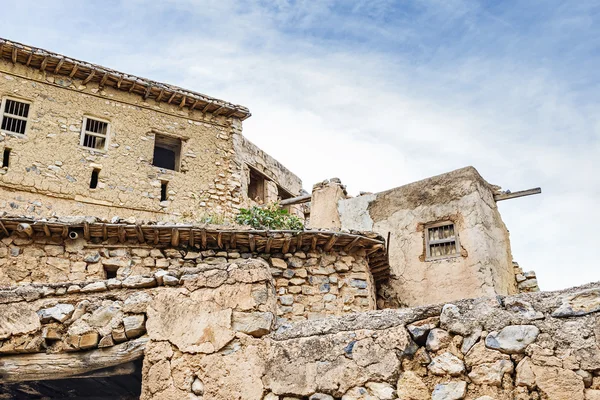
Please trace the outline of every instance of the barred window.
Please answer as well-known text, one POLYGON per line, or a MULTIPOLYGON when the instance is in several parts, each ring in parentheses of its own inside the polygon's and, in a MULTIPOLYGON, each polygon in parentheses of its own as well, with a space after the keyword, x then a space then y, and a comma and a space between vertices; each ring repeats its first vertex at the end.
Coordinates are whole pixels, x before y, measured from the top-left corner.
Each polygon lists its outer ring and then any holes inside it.
POLYGON ((107 140, 109 132, 109 123, 91 118, 85 116, 83 123, 80 145, 85 147, 97 150, 105 150, 107 145, 107 140))
POLYGON ((425 236, 426 258, 428 260, 446 258, 452 257, 460 255, 460 251, 458 235, 452 222, 446 221, 429 224, 425 226, 425 236))
POLYGON ((15 100, 7 98, 4 98, 2 105, 2 114, 1 131, 8 134, 25 135, 30 107, 30 103, 15 100))

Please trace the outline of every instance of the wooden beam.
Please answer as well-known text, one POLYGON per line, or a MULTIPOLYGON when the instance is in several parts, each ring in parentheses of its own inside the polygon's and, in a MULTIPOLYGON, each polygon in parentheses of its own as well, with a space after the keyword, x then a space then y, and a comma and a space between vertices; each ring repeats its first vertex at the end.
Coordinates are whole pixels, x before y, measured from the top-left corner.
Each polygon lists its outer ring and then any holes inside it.
POLYGON ((89 223, 84 221, 83 226, 84 239, 88 241, 90 240, 90 236, 89 223))
POLYGON ((12 52, 11 58, 14 65, 17 61, 18 51, 16 47, 13 47, 12 52))
POLYGON ((264 252, 266 253, 270 253, 271 248, 273 240, 273 237, 268 237, 265 248, 264 252))
POLYGON ((140 225, 136 225, 136 232, 139 244, 140 243, 145 243, 145 238, 144 233, 140 225))
POLYGON ((145 348, 148 338, 144 337, 110 347, 88 351, 49 354, 41 353, 3 356, 0 365, 0 383, 39 381, 69 378, 77 375, 88 374, 95 371, 128 363, 143 357, 145 348))
POLYGON ((191 107, 190 106, 190 110, 194 110, 198 104, 200 100, 195 100, 191 107))
POLYGON ((132 93, 136 85, 136 83, 137 82, 133 81, 131 82, 131 86, 128 92, 131 93, 132 93))
POLYGON ((299 233, 297 237, 296 247, 298 251, 301 251, 301 247, 303 246, 303 234, 301 233, 299 233))
POLYGON ((145 92, 143 96, 143 99, 146 100, 149 96, 151 92, 152 88, 152 86, 153 85, 149 84, 148 85, 145 92))
POLYGON ((179 245, 179 238, 180 236, 179 231, 177 228, 173 228, 172 230, 171 239, 171 245, 174 247, 178 247, 179 245))
POLYGON ((64 63, 64 58, 61 58, 57 64, 57 65, 54 70, 54 73, 57 74, 59 73, 60 69, 64 63))
POLYGON ((82 85, 86 85, 94 76, 95 74, 95 70, 91 70, 91 73, 83 80, 82 85))
POLYGON ((44 71, 47 65, 48 60, 48 56, 45 56, 40 66, 40 70, 43 71, 44 71))
POLYGON ((64 225, 62 229, 61 237, 64 239, 66 239, 68 238, 69 228, 68 230, 68 225, 64 225))
POLYGON ((125 76, 121 75, 118 80, 116 86, 117 84, 117 88, 120 89, 121 87, 122 82, 123 82, 124 77, 125 76))
POLYGON ((157 102, 160 102, 163 94, 164 93, 164 89, 161 89, 156 99, 157 102))
POLYGON ((353 247, 360 241, 361 237, 359 236, 357 236, 353 241, 344 247, 344 251, 347 253, 350 252, 353 247))
POLYGON ((337 240, 338 238, 338 234, 333 234, 335 235, 332 235, 324 247, 324 251, 328 252, 329 251, 330 251, 337 240))
POLYGON ((210 105, 211 107, 213 103, 209 102, 209 104, 208 102, 202 110, 203 113, 206 113, 210 107, 210 105))
POLYGON ((78 70, 78 64, 74 64, 72 69, 70 73, 69 72, 69 77, 72 78, 73 78, 76 73, 78 70))
POLYGON ((237 240, 237 234, 234 232, 232 232, 230 238, 230 248, 234 249, 236 248, 237 240))
POLYGON ((318 241, 318 237, 316 235, 312 237, 311 244, 311 251, 313 251, 313 253, 316 249, 318 241))
POLYGON ((108 239, 108 229, 106 225, 107 224, 102 224, 102 227, 103 241, 107 241, 108 239))
POLYGON ((153 241, 156 246, 159 242, 159 232, 158 228, 154 228, 153 231, 153 237, 154 235, 153 241))
POLYGON ((189 234, 188 243, 190 247, 194 247, 195 245, 195 240, 193 227, 189 229, 189 234))
POLYGON ((503 193, 494 195, 494 199, 496 202, 506 200, 522 197, 539 194, 542 192, 540 187, 531 189, 515 192, 507 193, 503 193))
POLYGON ((248 237, 249 243, 249 247, 251 252, 254 252, 256 247, 256 242, 255 237, 253 234, 249 234, 248 237))
POLYGON ((26 66, 29 67, 33 57, 34 53, 32 50, 29 54, 28 58, 26 62, 26 66))
POLYGON ((102 369, 95 371, 74 376, 69 377, 69 379, 103 378, 115 376, 119 376, 128 375, 132 374, 136 372, 136 366, 134 362, 129 362, 124 364, 102 369))
POLYGON ((47 237, 51 237, 51 232, 47 224, 45 222, 42 226, 44 232, 47 237))
POLYGON ((171 96, 169 98, 167 102, 168 102, 169 105, 173 100, 177 94, 176 92, 173 92, 171 96))
POLYGON ((119 225, 117 229, 118 233, 118 239, 120 243, 124 243, 127 239, 126 231, 124 225, 119 225))
POLYGON ((99 88, 100 87, 102 88, 106 82, 108 78, 109 73, 107 72, 105 72, 99 84, 99 88))
POLYGON ((182 98, 181 103, 179 105, 179 109, 182 109, 185 105, 187 100, 187 96, 184 95, 182 98))
POLYGON ((10 235, 4 224, 3 224, 1 220, 0 223, 0 227, 2 231, 6 236, 10 236, 10 235))
POLYGON ((289 237, 287 237, 284 242, 282 249, 282 253, 288 253, 290 246, 291 242, 291 238, 289 237))
POLYGON ((222 236, 222 232, 218 232, 217 237, 217 245, 221 250, 223 247, 222 236))
POLYGON ((202 230, 201 233, 201 241, 202 249, 206 249, 207 245, 207 237, 206 230, 202 230))
POLYGON ((306 194, 308 195, 304 195, 291 198, 280 201, 279 204, 281 206, 299 204, 309 202, 311 201, 312 195, 310 194, 306 194))
POLYGON ((214 116, 218 116, 222 110, 226 108, 225 106, 220 106, 219 108, 212 112, 212 113, 214 116))

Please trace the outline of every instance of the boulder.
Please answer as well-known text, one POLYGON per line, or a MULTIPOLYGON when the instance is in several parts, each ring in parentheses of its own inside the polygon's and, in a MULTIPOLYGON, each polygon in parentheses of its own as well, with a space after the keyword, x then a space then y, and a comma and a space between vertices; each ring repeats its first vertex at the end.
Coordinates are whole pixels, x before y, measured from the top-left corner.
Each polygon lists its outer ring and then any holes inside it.
POLYGON ((540 332, 536 326, 530 325, 512 325, 504 328, 499 332, 492 332, 486 337, 485 344, 488 348, 495 349, 507 354, 516 354, 523 353, 528 345, 535 341, 540 332))
POLYGON ((451 382, 443 383, 436 385, 433 392, 431 396, 431 400, 457 400, 464 399, 466 394, 466 390, 467 384, 463 380, 458 382, 451 382))

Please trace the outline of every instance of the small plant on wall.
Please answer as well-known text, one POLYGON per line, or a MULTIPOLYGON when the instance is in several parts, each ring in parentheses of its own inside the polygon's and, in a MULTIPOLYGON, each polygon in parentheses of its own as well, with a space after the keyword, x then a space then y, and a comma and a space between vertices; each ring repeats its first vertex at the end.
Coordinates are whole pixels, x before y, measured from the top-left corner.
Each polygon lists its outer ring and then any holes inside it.
POLYGON ((278 203, 273 203, 262 207, 254 206, 248 209, 240 209, 240 213, 236 217, 236 222, 243 225, 248 225, 256 229, 278 229, 301 230, 304 228, 302 221, 296 216, 289 214, 287 210, 281 208, 278 203))

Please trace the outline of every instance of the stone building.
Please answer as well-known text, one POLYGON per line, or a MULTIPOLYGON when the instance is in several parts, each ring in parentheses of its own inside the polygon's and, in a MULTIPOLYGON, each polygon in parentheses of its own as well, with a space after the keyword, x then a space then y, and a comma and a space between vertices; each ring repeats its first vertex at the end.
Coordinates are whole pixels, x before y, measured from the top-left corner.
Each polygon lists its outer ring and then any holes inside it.
POLYGON ((349 197, 339 179, 316 184, 311 195, 303 193, 301 180, 242 136, 242 121, 251 115, 246 107, 0 39, 0 156, 0 399, 41 399, 340 400, 497 400, 600 399, 600 284, 553 293, 520 293, 538 290, 534 273, 524 273, 512 259, 508 234, 495 202, 540 191, 500 192, 470 167, 379 193, 349 197), (256 230, 230 223, 241 207, 278 200, 301 216, 302 202, 311 201, 307 230, 256 230))

